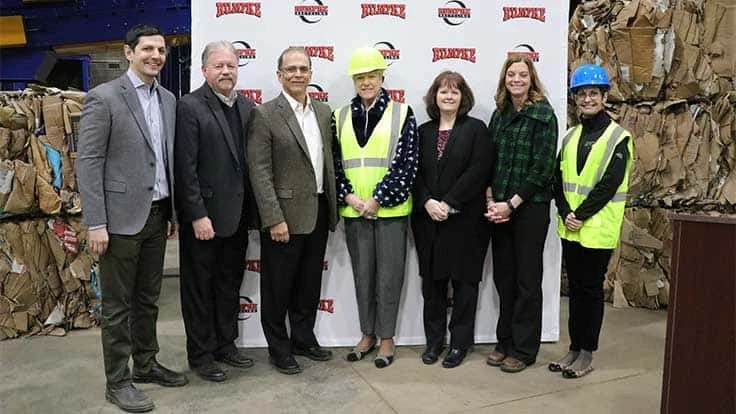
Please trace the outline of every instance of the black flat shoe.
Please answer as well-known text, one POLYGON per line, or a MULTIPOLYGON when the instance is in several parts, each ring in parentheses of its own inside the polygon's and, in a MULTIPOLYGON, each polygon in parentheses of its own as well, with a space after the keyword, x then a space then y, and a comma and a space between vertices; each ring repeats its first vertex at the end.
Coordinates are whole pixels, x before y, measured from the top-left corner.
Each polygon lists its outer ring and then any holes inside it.
POLYGON ((331 351, 321 347, 318 345, 317 345, 304 348, 296 346, 292 346, 291 350, 293 355, 304 356, 312 360, 317 361, 327 361, 332 359, 333 355, 331 351))
POLYGON ((288 355, 281 357, 276 357, 270 354, 269 358, 269 362, 275 367, 277 371, 287 375, 293 375, 302 372, 302 369, 292 355, 288 355))
POLYGON ((463 350, 455 348, 452 348, 448 353, 442 363, 442 366, 446 368, 452 368, 456 367, 462 363, 467 353, 467 350, 463 350))
POLYGON ((214 382, 221 382, 227 380, 227 373, 214 363, 210 362, 199 365, 190 365, 190 367, 194 373, 204 380, 214 382))
POLYGON ((394 360, 395 350, 395 344, 392 349, 390 354, 382 354, 379 352, 374 360, 374 365, 378 368, 384 368, 392 364, 394 360))
POLYGON ((442 352, 444 348, 443 346, 427 346, 421 357, 423 363, 429 365, 433 364, 437 362, 439 358, 439 356, 442 352))
POLYGON ((133 382, 138 383, 153 383, 167 387, 178 387, 186 385, 189 382, 185 375, 170 370, 154 360, 149 371, 147 372, 134 371, 132 378, 133 382))
POLYGON ((361 349, 357 347, 353 348, 346 356, 346 360, 350 362, 354 362, 362 360, 365 356, 373 352, 377 346, 375 342, 367 348, 361 349))
POLYGON ((374 365, 378 368, 383 368, 387 367, 393 363, 394 359, 394 355, 382 355, 378 354, 374 360, 374 365))

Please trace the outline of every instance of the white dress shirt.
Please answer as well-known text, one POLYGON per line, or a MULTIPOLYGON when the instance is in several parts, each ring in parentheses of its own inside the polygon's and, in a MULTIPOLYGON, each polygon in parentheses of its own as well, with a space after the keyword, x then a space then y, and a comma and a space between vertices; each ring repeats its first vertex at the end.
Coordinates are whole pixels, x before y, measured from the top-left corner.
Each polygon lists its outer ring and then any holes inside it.
POLYGON ((303 105, 292 97, 286 91, 282 91, 290 106, 303 133, 308 149, 311 161, 315 174, 317 192, 321 194, 324 190, 323 188, 324 160, 322 136, 318 123, 317 118, 312 106, 311 100, 307 94, 307 105, 303 105))

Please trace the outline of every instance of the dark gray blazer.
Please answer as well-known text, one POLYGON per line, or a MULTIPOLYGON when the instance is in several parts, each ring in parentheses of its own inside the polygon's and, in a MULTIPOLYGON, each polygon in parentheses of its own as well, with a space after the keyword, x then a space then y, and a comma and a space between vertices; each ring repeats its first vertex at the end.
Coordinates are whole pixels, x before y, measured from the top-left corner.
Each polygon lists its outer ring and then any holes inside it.
MULTIPOLYGON (((281 93, 278 97, 256 108, 253 115, 247 150, 251 183, 259 211, 262 230, 284 221, 288 224, 290 234, 307 234, 313 231, 316 224, 318 208, 318 201, 315 175, 304 136, 295 116, 285 97, 281 93)), ((327 198, 329 207, 329 228, 333 231, 338 220, 336 204, 336 186, 332 151, 331 110, 327 104, 312 100, 323 141, 324 173, 324 192, 327 198)))
MULTIPOLYGON (((123 74, 118 78, 95 87, 86 95, 80 122, 79 151, 76 163, 76 171, 83 209, 83 223, 88 226, 106 225, 110 234, 130 235, 138 233, 143 227, 149 215, 155 178, 155 155, 149 130, 136 92, 127 75, 123 74)), ((172 214, 171 221, 175 223, 173 180, 174 140, 176 99, 172 93, 159 85, 160 105, 168 158, 168 173, 172 214)))
POLYGON ((215 233, 220 237, 231 237, 243 225, 247 224, 256 228, 254 224, 257 218, 255 203, 247 204, 253 199, 248 180, 247 162, 244 152, 246 144, 246 135, 254 105, 238 94, 237 101, 243 136, 233 136, 220 101, 209 86, 205 84, 179 101, 177 109, 175 156, 175 180, 177 191, 176 205, 181 223, 190 223, 194 220, 207 216, 212 222, 215 233), (240 147, 236 140, 242 141, 240 147))

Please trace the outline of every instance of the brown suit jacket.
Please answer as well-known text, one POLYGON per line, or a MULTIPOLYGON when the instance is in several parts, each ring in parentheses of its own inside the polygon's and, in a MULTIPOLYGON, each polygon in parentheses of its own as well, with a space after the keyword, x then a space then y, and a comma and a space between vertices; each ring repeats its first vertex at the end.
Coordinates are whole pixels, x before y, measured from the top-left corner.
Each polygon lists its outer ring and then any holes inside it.
MULTIPOLYGON (((276 224, 286 220, 290 234, 307 234, 313 232, 317 220, 318 200, 315 175, 304 136, 293 112, 284 96, 281 93, 278 97, 261 105, 254 110, 250 130, 250 138, 247 144, 247 151, 250 179, 260 216, 262 229, 266 230, 276 224)), ((330 126, 331 110, 327 104, 311 100, 316 115, 323 140, 324 169, 323 184, 324 193, 328 201, 330 230, 334 230, 338 220, 336 204, 336 186, 332 150, 333 137, 330 126)))

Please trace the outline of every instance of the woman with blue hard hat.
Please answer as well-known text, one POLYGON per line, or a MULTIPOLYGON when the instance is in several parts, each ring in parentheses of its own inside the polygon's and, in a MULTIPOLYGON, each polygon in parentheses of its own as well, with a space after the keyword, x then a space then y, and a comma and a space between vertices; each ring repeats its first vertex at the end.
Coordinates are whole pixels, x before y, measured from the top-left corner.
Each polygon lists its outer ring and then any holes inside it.
POLYGON ((562 241, 563 255, 569 283, 569 310, 568 327, 571 342, 568 353, 547 366, 551 372, 560 372, 565 379, 582 377, 593 370, 592 353, 597 350, 604 310, 604 298, 603 285, 610 257, 619 242, 633 158, 633 139, 630 133, 610 118, 604 108, 610 86, 608 75, 600 65, 586 64, 576 68, 571 77, 570 88, 581 122, 567 131, 558 157, 554 187, 555 199, 558 210, 558 232, 562 241))

